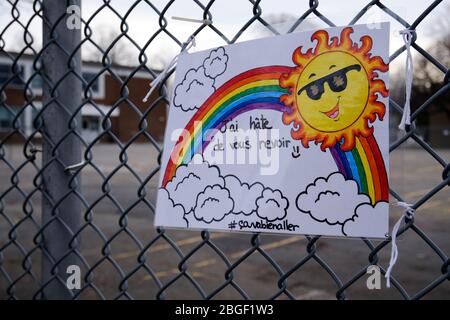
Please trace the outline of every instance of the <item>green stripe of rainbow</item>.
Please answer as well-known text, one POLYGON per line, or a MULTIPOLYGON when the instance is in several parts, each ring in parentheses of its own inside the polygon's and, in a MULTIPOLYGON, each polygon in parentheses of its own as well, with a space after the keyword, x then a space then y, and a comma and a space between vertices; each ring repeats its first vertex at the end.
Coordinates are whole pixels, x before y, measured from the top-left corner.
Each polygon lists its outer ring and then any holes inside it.
MULTIPOLYGON (((162 186, 165 187, 175 174, 177 167, 190 161, 195 153, 202 153, 210 142, 212 129, 220 129, 226 122, 245 112, 261 109, 268 109, 283 112, 289 110, 280 100, 280 96, 287 93, 287 89, 281 88, 278 83, 281 74, 290 72, 292 68, 281 66, 272 66, 253 69, 236 76, 217 89, 198 110, 187 124, 184 131, 172 151, 163 177, 162 186)), ((382 157, 374 136, 366 138, 357 136, 355 149, 346 152, 342 151, 339 144, 329 149, 341 173, 348 179, 353 179, 357 181, 361 192, 369 195, 373 203, 384 200, 388 201, 388 190, 387 175, 382 157)))

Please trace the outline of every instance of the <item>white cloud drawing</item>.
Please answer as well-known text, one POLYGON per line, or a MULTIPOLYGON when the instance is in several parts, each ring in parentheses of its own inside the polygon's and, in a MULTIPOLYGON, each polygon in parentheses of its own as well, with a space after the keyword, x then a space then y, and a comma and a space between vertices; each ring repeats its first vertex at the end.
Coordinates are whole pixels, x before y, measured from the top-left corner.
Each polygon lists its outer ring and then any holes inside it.
POLYGON ((212 166, 205 162, 200 154, 196 154, 187 165, 183 165, 178 168, 174 177, 166 186, 166 188, 170 196, 174 203, 182 205, 186 213, 190 212, 195 207, 198 194, 204 191, 207 186, 219 185, 219 186, 224 187, 224 180, 221 176, 219 170, 216 166, 212 166))
POLYGON ((255 214, 262 219, 269 221, 281 220, 286 217, 289 201, 280 191, 267 188, 258 182, 251 184, 240 181, 238 177, 232 175, 222 176, 218 167, 205 162, 201 154, 195 154, 190 162, 177 168, 175 175, 160 192, 165 193, 160 196, 166 204, 157 206, 169 209, 169 217, 165 219, 172 222, 159 225, 195 225, 195 221, 209 223, 216 221, 220 221, 226 216, 231 213, 244 216, 255 214), (179 214, 179 210, 183 211, 183 215, 179 214), (171 207, 176 209, 173 213, 171 207))
POLYGON ((256 212, 259 217, 268 221, 272 221, 284 219, 287 213, 287 209, 289 204, 287 199, 282 194, 280 190, 273 190, 269 188, 266 188, 256 202, 257 206, 257 210, 256 212))
POLYGON ((299 210, 310 215, 314 219, 320 222, 325 222, 329 224, 342 224, 346 221, 354 216, 356 207, 362 203, 370 203, 370 198, 366 195, 358 193, 358 184, 353 180, 346 180, 344 176, 339 172, 335 172, 328 176, 328 178, 318 178, 301 193, 297 197, 296 203, 299 210))
POLYGON ((160 189, 158 196, 158 204, 157 204, 159 208, 164 208, 164 212, 170 214, 170 218, 166 216, 160 215, 156 215, 155 225, 158 226, 162 225, 166 225, 166 223, 162 223, 162 221, 159 221, 158 218, 160 219, 171 220, 171 226, 176 227, 187 227, 188 223, 184 216, 185 212, 181 205, 176 205, 170 198, 168 191, 165 189, 160 189))
POLYGON ((234 204, 231 198, 228 190, 219 185, 209 186, 203 192, 198 195, 196 205, 194 211, 194 215, 197 220, 201 220, 207 223, 211 223, 213 221, 220 221, 228 214, 233 210, 234 204))
POLYGON ((386 202, 379 202, 374 206, 370 205, 372 204, 367 203, 359 205, 356 209, 356 214, 351 221, 349 220, 343 225, 342 230, 345 235, 359 237, 357 236, 372 237, 381 237, 385 234, 380 234, 380 230, 384 230, 386 234, 388 230, 388 208, 389 204, 386 202))
POLYGON ((179 107, 184 111, 188 111, 198 109, 207 99, 215 91, 214 84, 214 79, 211 78, 205 75, 205 70, 203 66, 198 67, 200 68, 194 69, 190 69, 186 74, 182 82, 176 86, 174 93, 174 106, 179 107))
POLYGON ((220 47, 211 51, 209 57, 205 59, 203 63, 204 71, 205 75, 213 79, 220 75, 224 73, 227 67, 228 57, 223 47, 220 47))
POLYGON ((256 203, 256 199, 261 196, 264 188, 261 183, 255 183, 251 185, 247 183, 243 183, 236 177, 232 175, 224 176, 225 182, 225 188, 229 190, 231 197, 234 201, 234 206, 233 213, 238 214, 251 215, 257 208, 256 203))

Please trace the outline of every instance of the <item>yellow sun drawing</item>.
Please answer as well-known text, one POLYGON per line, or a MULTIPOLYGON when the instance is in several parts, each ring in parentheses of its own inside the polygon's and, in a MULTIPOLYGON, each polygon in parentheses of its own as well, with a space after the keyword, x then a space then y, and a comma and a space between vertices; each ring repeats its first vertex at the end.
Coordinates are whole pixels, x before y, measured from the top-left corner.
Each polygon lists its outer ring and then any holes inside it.
POLYGON ((287 125, 294 125, 291 134, 294 139, 300 140, 306 148, 311 140, 320 145, 322 150, 333 146, 338 142, 342 141, 341 150, 350 151, 355 145, 355 136, 361 136, 367 137, 373 134, 373 128, 369 123, 373 123, 377 117, 382 120, 385 113, 385 107, 383 103, 377 100, 377 93, 384 97, 389 96, 384 82, 378 78, 377 70, 385 73, 389 68, 379 56, 371 56, 372 38, 368 36, 361 37, 361 46, 351 40, 350 35, 354 30, 350 26, 342 30, 340 38, 336 37, 329 38, 328 32, 321 30, 316 32, 311 36, 311 41, 317 41, 316 46, 302 53, 302 47, 297 48, 293 54, 293 61, 296 65, 290 73, 281 75, 280 86, 289 89, 289 93, 282 96, 281 101, 291 108, 283 114, 283 122, 287 125))

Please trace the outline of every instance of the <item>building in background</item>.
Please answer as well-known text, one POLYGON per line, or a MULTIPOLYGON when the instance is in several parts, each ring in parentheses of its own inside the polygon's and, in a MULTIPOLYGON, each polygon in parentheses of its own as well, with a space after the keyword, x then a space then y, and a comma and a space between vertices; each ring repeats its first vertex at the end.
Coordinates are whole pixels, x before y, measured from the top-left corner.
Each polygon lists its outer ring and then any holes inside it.
MULTIPOLYGON (((102 123, 106 116, 111 120, 111 133, 121 141, 125 142, 135 138, 133 141, 142 142, 149 141, 145 134, 150 134, 156 141, 162 141, 166 122, 167 106, 162 99, 155 107, 149 108, 152 102, 158 97, 155 91, 147 103, 143 103, 142 99, 148 91, 151 74, 145 70, 140 70, 136 72, 135 68, 117 65, 113 65, 107 69, 100 63, 84 61, 82 67, 82 75, 86 83, 91 83, 92 99, 84 104, 81 109, 82 115, 82 135, 86 142, 90 142, 103 132, 102 123), (124 100, 121 90, 128 90, 128 98, 124 100), (126 81, 126 88, 121 84, 126 81)), ((0 87, 5 89, 6 96, 0 97, 0 138, 5 139, 7 143, 21 142, 25 137, 32 135, 35 127, 40 125, 36 117, 42 107, 42 79, 39 74, 34 75, 33 66, 35 62, 35 57, 31 55, 22 55, 15 66, 12 62, 11 57, 17 54, 0 52, 0 87), (14 134, 7 137, 13 129, 20 127, 22 134, 14 134), (30 93, 27 100, 23 90, 27 85, 30 93), (30 84, 26 84, 31 79, 30 84)), ((113 141, 114 137, 107 133, 103 133, 101 142, 113 141)), ((39 139, 39 134, 34 134, 34 138, 39 139)))

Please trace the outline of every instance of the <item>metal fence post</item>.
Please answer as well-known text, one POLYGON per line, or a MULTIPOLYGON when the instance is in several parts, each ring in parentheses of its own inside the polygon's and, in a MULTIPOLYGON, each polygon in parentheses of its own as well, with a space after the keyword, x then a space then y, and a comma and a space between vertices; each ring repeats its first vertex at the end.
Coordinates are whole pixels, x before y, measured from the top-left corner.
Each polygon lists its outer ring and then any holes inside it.
POLYGON ((76 108, 81 105, 81 83, 74 73, 81 75, 81 55, 80 50, 74 53, 81 40, 81 31, 77 29, 69 29, 66 24, 67 8, 72 5, 81 5, 81 0, 64 1, 58 0, 43 0, 43 14, 44 18, 43 29, 43 67, 45 79, 43 86, 43 117, 45 130, 43 136, 43 181, 44 187, 42 207, 43 237, 44 244, 42 261, 43 297, 47 299, 67 299, 72 297, 72 292, 67 288, 66 283, 67 275, 66 270, 69 265, 80 265, 80 260, 74 253, 72 249, 78 243, 74 241, 74 233, 79 230, 81 219, 81 203, 74 193, 79 187, 79 178, 75 179, 65 168, 81 161, 81 144, 79 138, 73 133, 80 128, 81 114, 71 120, 76 108))

